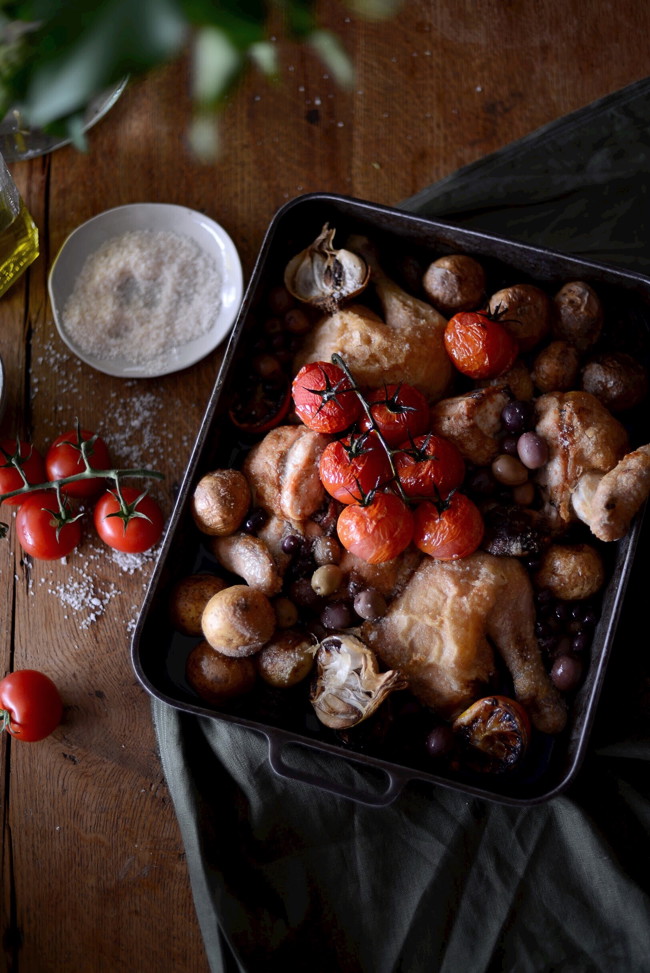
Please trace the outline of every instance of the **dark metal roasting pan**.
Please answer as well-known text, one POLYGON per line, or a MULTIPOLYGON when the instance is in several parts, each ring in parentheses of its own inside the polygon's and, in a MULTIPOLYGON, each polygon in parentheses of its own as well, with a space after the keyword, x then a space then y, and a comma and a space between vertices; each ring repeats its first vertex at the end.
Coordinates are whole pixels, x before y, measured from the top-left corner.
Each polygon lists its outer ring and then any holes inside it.
MULTIPOLYGON (((267 231, 192 452, 132 640, 132 661, 138 678, 151 695, 183 711, 250 728, 267 738, 270 764, 275 772, 372 806, 388 805, 409 781, 421 781, 510 805, 532 805, 559 794, 576 775, 586 750, 641 529, 640 514, 625 539, 607 546, 608 583, 603 595, 601 615, 592 642, 586 676, 571 702, 568 726, 559 738, 537 740, 524 771, 507 774, 473 776, 444 770, 425 756, 385 760, 380 747, 341 739, 317 721, 304 691, 296 704, 294 689, 286 706, 263 699, 256 692, 217 709, 200 700, 183 677, 186 657, 198 640, 175 633, 167 618, 170 588, 183 576, 217 567, 193 523, 189 509, 194 486, 204 472, 233 465, 239 447, 226 417, 226 405, 236 379, 237 365, 250 354, 260 322, 256 313, 271 288, 281 282, 286 262, 313 240, 327 221, 336 229, 336 245, 343 246, 348 233, 363 233, 372 239, 381 253, 391 252, 425 265, 445 253, 469 253, 486 266, 492 292, 511 283, 530 281, 553 294, 567 280, 584 280, 592 285, 619 326, 637 330, 645 342, 650 322, 650 279, 543 249, 433 221, 368 202, 329 194, 310 194, 291 201, 276 214, 267 231), (368 769, 362 776, 367 788, 343 786, 328 776, 322 765, 341 758, 368 769), (291 763, 291 750, 296 747, 319 754, 311 771, 304 770, 309 762, 291 763)), ((630 431, 634 446, 650 440, 642 428, 630 431)))

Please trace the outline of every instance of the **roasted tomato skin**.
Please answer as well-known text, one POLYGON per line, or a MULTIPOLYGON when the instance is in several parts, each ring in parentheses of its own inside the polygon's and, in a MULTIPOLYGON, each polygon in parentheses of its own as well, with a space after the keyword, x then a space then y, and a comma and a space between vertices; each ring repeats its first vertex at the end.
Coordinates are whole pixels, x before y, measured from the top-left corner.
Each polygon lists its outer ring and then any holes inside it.
POLYGON ((381 492, 376 494, 370 503, 363 505, 354 503, 344 507, 337 520, 337 531, 340 542, 349 551, 368 563, 374 564, 392 560, 405 550, 411 540, 413 531, 413 518, 407 505, 395 493, 381 492))
MULTIPOLYGON (((369 392, 366 398, 373 422, 389 447, 397 447, 402 443, 425 433, 429 430, 429 407, 426 399, 420 391, 407 383, 389 384, 369 392)), ((360 427, 365 430, 372 428, 372 424, 368 416, 364 415, 361 420, 360 427)))
POLYGON ((493 695, 477 700, 454 720, 451 729, 464 748, 464 762, 468 768, 479 772, 500 773, 512 770, 521 764, 529 745, 531 730, 530 719, 526 710, 517 700, 501 695, 493 695))
POLYGON ((454 492, 447 500, 439 504, 426 500, 419 504, 413 515, 414 524, 413 541, 420 550, 440 560, 456 560, 470 555, 479 547, 484 533, 484 524, 482 516, 478 508, 470 498, 459 492, 454 492))
POLYGON ((241 394, 235 395, 229 408, 229 417, 233 425, 245 435, 257 435, 268 431, 283 422, 289 412, 291 405, 291 388, 289 382, 275 382, 271 388, 260 380, 250 389, 242 390, 241 394))
POLYGON ((436 497, 446 498, 452 490, 457 489, 463 481, 465 474, 465 463, 457 447, 451 442, 441 437, 431 434, 418 437, 411 442, 403 443, 393 458, 397 474, 403 490, 406 496, 413 499, 436 497))
POLYGON ((496 377, 509 369, 513 364, 519 351, 518 343, 502 324, 490 317, 487 312, 477 311, 469 311, 456 314, 448 322, 444 332, 444 342, 447 353, 458 371, 473 379, 482 379, 496 377))
POLYGON ((388 458, 376 434, 372 431, 346 437, 329 443, 321 455, 319 470, 321 481, 329 494, 340 502, 347 504, 361 500, 387 483, 393 476, 388 458))
POLYGON ((362 410, 362 405, 350 381, 343 370, 338 365, 329 362, 318 361, 305 364, 295 376, 292 385, 292 393, 295 410, 298 416, 304 424, 314 431, 327 434, 337 434, 345 431, 358 419, 362 410))

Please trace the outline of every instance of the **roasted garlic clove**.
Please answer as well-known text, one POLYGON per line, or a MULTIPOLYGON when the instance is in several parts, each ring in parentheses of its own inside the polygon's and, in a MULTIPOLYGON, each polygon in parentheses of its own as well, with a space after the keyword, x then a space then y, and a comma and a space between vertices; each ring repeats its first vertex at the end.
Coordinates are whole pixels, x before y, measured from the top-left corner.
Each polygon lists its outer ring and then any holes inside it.
POLYGON ((326 637, 319 645, 316 653, 317 675, 309 698, 319 720, 328 727, 339 730, 352 727, 371 716, 392 691, 405 688, 407 684, 398 671, 379 672, 376 655, 358 639, 350 635, 335 635, 326 637))
POLYGON ((342 302, 359 294, 368 283, 370 272, 366 261, 356 253, 345 249, 336 250, 332 244, 336 230, 326 223, 317 239, 307 248, 292 258, 285 269, 284 282, 287 289, 297 300, 322 308, 328 311, 334 311, 342 302))

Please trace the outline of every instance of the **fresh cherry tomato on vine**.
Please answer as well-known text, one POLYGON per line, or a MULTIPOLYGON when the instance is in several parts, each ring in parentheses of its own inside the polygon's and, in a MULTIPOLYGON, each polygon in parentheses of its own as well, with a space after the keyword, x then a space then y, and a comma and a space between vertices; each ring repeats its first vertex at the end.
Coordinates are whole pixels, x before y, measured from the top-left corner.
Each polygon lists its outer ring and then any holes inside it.
POLYGON ((17 739, 27 742, 36 742, 50 735, 60 722, 63 711, 62 701, 56 686, 49 677, 37 670, 24 669, 14 671, 0 680, 0 730, 4 729, 17 739))
POLYGON ((448 499, 437 504, 427 499, 419 504, 413 515, 414 524, 413 539, 416 546, 425 553, 441 560, 456 560, 467 556, 475 551, 481 543, 484 531, 482 515, 472 500, 464 494, 455 491, 448 499))
POLYGON ((121 495, 130 513, 126 518, 122 515, 120 502, 114 490, 107 490, 98 501, 94 510, 94 525, 101 539, 109 546, 119 551, 131 553, 141 553, 150 549, 161 537, 164 525, 164 519, 161 509, 155 500, 138 488, 127 486, 121 486, 121 495))
POLYGON ((372 432, 356 434, 329 443, 321 455, 319 470, 321 481, 329 494, 341 502, 346 504, 363 499, 389 481, 392 475, 389 459, 376 433, 372 432))
POLYGON ((387 492, 381 492, 376 494, 371 502, 365 505, 355 503, 344 507, 337 520, 337 531, 340 542, 348 551, 371 564, 385 562, 398 556, 410 543, 413 531, 413 519, 409 508, 397 495, 387 492))
POLYGON ((362 410, 362 405, 349 379, 343 370, 337 364, 319 361, 306 364, 299 371, 292 382, 292 394, 296 413, 304 424, 316 432, 334 434, 345 431, 357 420, 362 410))
POLYGON ((471 769, 481 772, 499 773, 513 769, 524 757, 528 747, 531 729, 528 713, 519 702, 509 697, 497 695, 479 699, 456 718, 452 725, 452 730, 465 747, 464 757, 466 765, 471 769))
MULTIPOLYGON (((24 481, 12 461, 12 457, 16 458, 29 484, 39 484, 45 482, 46 476, 44 463, 40 454, 30 443, 7 439, 0 441, 0 495, 19 489, 24 485, 24 481)), ((7 505, 20 505, 25 497, 18 496, 1 501, 7 505)))
POLYGON ((393 460, 403 491, 410 498, 445 497, 462 483, 465 473, 465 463, 457 447, 448 440, 433 434, 414 438, 412 443, 403 443, 400 450, 394 455, 393 460))
MULTIPOLYGON (((83 442, 91 440, 95 434, 86 430, 73 430, 56 437, 45 455, 45 466, 47 478, 52 481, 83 473, 86 468, 79 443, 79 434, 83 442)), ((62 492, 72 497, 83 498, 93 496, 101 490, 104 481, 100 478, 90 478, 61 486, 62 492)), ((88 460, 94 469, 107 470, 112 466, 108 446, 98 435, 87 449, 88 460)))
POLYGON ((26 496, 16 514, 16 535, 22 548, 26 553, 39 560, 55 560, 67 556, 81 541, 81 528, 79 520, 75 519, 60 525, 58 500, 54 491, 39 491, 26 496))
POLYGON ((473 379, 491 378, 500 375, 511 367, 515 360, 519 351, 518 343, 505 327, 484 311, 467 311, 457 313, 448 321, 444 333, 444 343, 448 354, 458 371, 473 379))
MULTIPOLYGON (((416 388, 406 383, 387 385, 380 389, 372 390, 367 397, 367 403, 376 426, 389 446, 396 447, 402 443, 425 433, 429 430, 429 407, 425 396, 416 388)), ((362 419, 360 425, 362 429, 368 429, 372 426, 366 414, 362 419)))

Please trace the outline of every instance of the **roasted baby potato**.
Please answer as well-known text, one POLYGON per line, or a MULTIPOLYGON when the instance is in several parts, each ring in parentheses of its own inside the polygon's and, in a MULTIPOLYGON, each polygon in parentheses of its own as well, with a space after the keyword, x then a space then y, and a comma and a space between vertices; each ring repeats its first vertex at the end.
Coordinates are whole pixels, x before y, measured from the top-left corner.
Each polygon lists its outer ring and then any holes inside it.
POLYGON ((620 352, 602 353, 587 363, 582 372, 582 388, 596 397, 612 412, 617 413, 636 407, 644 400, 648 392, 648 378, 644 366, 629 354, 620 352))
POLYGON ((497 315, 499 321, 517 340, 522 352, 529 351, 541 342, 550 331, 553 314, 553 306, 549 297, 539 288, 530 284, 517 284, 500 290, 491 296, 488 307, 491 314, 497 315))
POLYGON ((206 641, 201 641, 193 649, 187 659, 185 672, 188 683, 201 698, 210 703, 217 705, 248 692, 254 687, 257 677, 256 666, 251 658, 235 658, 224 655, 216 650, 206 641))
POLYGON ((604 317, 603 308, 599 297, 587 283, 580 281, 566 283, 554 297, 555 313, 552 324, 552 331, 555 338, 568 341, 583 353, 596 343, 601 333, 604 317))
POLYGON ((459 311, 472 310, 480 307, 484 299, 486 282, 485 273, 482 266, 470 256, 459 254, 442 256, 428 266, 422 281, 423 289, 435 307, 443 313, 452 315, 459 311))
POLYGON ((197 636, 202 634, 201 619, 204 608, 212 596, 226 587, 226 583, 222 578, 206 572, 192 575, 180 580, 174 587, 171 593, 169 606, 170 620, 175 629, 186 635, 197 636))

